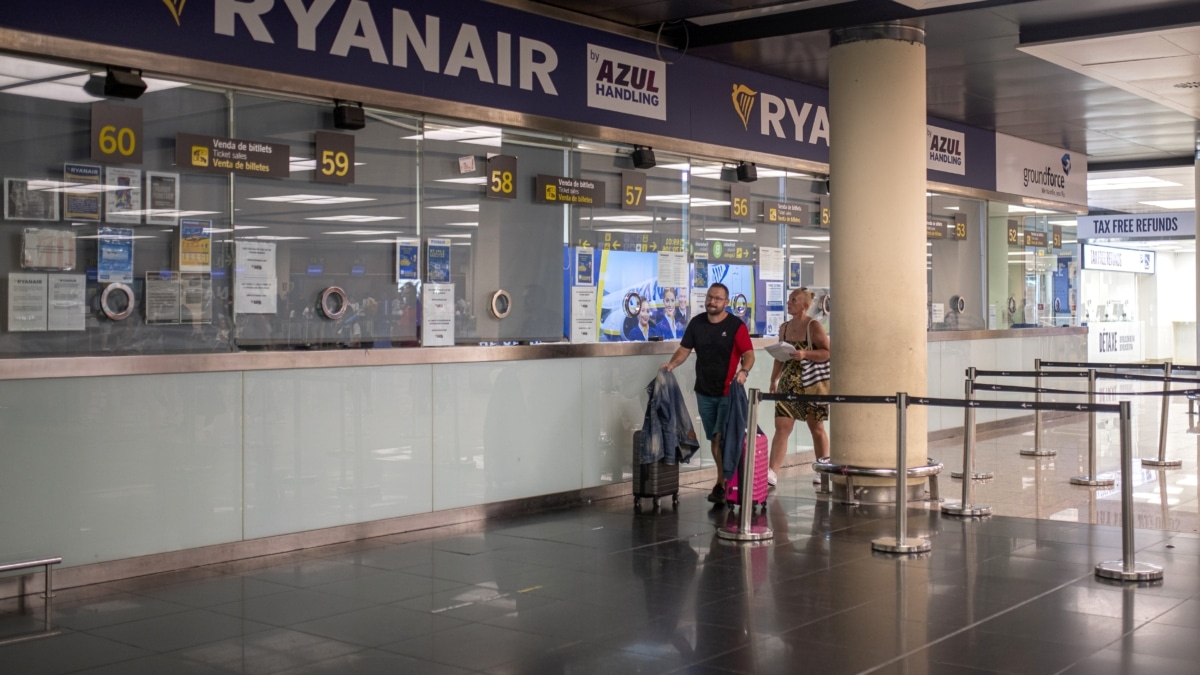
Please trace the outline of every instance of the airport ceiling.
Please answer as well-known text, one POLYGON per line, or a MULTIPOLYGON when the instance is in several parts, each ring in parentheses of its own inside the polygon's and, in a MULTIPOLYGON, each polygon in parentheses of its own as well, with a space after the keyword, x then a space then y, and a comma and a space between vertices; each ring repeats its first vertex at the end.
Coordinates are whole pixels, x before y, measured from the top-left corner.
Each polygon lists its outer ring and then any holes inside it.
MULTIPOLYGON (((1153 175, 1156 169, 1175 172, 1193 166, 1200 123, 1200 2, 1193 0, 663 0, 535 0, 559 16, 581 15, 625 26, 625 32, 641 33, 694 55, 827 88, 828 29, 888 21, 921 20, 927 33, 927 106, 930 115, 1088 154, 1090 172, 1117 170, 1153 175)), ((1119 210, 1158 210, 1143 206, 1105 204, 1119 210)))

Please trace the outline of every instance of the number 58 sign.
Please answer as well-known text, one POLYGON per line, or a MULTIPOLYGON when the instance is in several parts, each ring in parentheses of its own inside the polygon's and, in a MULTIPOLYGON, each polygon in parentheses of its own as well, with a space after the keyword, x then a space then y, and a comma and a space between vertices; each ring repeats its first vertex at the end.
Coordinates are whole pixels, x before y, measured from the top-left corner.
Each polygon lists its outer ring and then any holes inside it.
POLYGON ((143 112, 140 108, 97 102, 91 106, 91 160, 100 162, 141 164, 143 157, 143 112))
POLYGON ((322 131, 317 131, 316 136, 316 165, 314 175, 314 182, 345 184, 353 184, 355 179, 355 139, 353 135, 322 131))

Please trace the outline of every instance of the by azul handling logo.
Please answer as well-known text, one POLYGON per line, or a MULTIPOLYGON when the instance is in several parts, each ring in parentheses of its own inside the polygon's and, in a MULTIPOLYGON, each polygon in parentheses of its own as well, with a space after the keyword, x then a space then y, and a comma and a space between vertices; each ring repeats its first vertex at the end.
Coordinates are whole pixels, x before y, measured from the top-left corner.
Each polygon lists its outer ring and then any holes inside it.
POLYGON ((178 27, 181 24, 181 16, 187 0, 162 0, 170 11, 178 27))
POLYGON ((825 146, 829 145, 829 121, 826 106, 802 101, 799 106, 794 99, 779 96, 766 92, 757 92, 742 84, 732 84, 731 99, 735 111, 747 132, 757 102, 761 99, 758 115, 759 124, 758 133, 763 136, 771 136, 779 138, 791 138, 798 142, 814 145, 823 139, 825 146), (785 132, 784 126, 791 126, 790 134, 785 132))
POLYGON ((1069 176, 1071 169, 1071 158, 1070 153, 1064 153, 1061 158, 1061 161, 1064 174, 1069 176))

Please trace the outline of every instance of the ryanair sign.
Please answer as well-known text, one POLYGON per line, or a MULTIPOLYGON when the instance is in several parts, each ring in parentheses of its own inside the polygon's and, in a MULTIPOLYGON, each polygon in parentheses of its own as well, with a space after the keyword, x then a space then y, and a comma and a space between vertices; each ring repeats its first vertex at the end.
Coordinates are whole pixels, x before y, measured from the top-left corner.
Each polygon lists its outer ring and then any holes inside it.
POLYGON ((823 144, 827 149, 829 142, 829 121, 826 107, 808 102, 799 103, 791 98, 783 97, 763 91, 755 91, 744 84, 734 83, 731 94, 733 107, 745 130, 750 131, 753 125, 759 135, 791 140, 812 145, 823 144))

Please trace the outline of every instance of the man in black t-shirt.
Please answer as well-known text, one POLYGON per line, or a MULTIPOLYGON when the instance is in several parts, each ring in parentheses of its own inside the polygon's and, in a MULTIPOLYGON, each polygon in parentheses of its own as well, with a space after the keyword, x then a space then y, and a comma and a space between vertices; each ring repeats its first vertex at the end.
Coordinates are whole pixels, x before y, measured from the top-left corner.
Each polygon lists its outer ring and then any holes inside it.
POLYGON ((746 325, 735 316, 726 312, 729 299, 728 287, 720 283, 714 283, 709 287, 705 300, 705 313, 694 317, 688 324, 678 348, 669 362, 661 366, 669 372, 683 363, 694 349, 697 355, 695 391, 700 414, 706 436, 710 440, 712 454, 718 469, 717 482, 708 498, 713 503, 724 504, 725 482, 720 448, 721 434, 729 411, 728 392, 730 382, 735 379, 743 385, 754 362, 753 348, 746 325))

